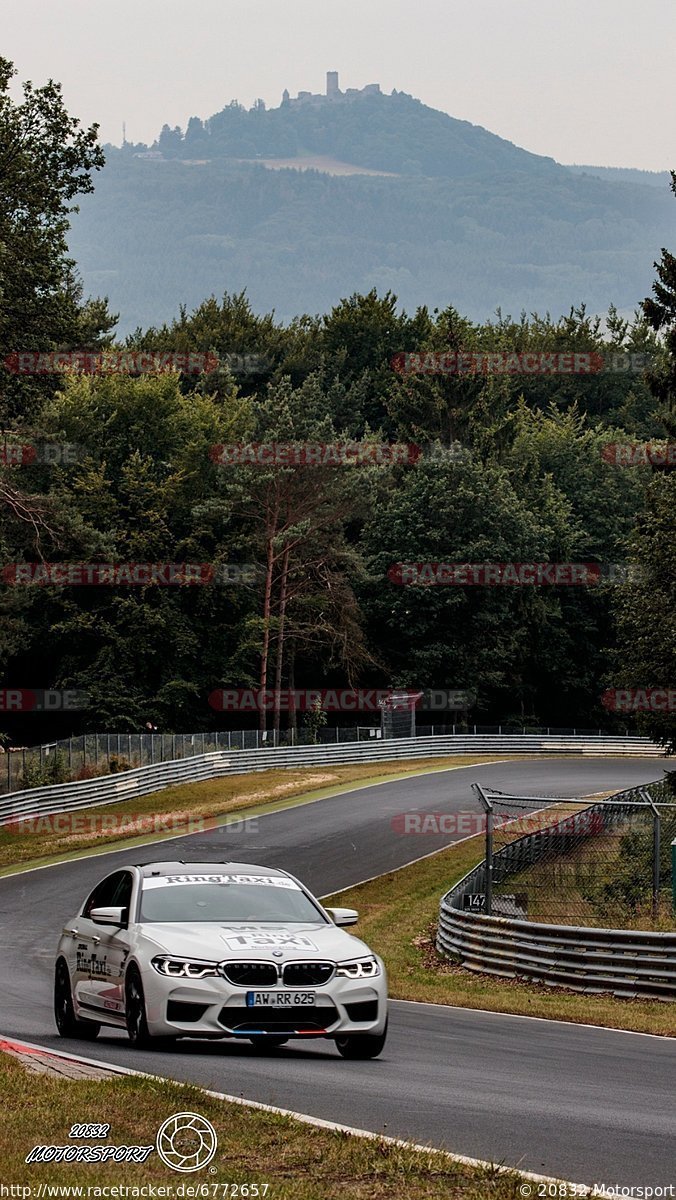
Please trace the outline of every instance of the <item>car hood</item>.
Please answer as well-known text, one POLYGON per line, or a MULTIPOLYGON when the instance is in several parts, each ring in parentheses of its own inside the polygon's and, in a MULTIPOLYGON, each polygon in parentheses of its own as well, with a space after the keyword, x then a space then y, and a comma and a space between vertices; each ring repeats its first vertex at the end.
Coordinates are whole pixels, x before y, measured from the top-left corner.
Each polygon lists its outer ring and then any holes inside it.
POLYGON ((181 923, 149 923, 142 927, 142 937, 146 944, 151 943, 159 950, 180 957, 220 961, 226 959, 287 961, 291 960, 324 958, 334 961, 343 961, 372 954, 371 950, 364 942, 332 924, 316 923, 215 923, 191 924, 181 923))

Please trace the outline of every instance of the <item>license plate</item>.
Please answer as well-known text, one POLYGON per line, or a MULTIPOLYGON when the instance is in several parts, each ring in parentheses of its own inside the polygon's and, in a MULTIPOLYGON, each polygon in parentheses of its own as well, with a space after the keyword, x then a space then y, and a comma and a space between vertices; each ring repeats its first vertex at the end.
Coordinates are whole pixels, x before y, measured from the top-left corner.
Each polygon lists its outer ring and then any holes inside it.
POLYGON ((299 1006, 311 1006, 315 1004, 315 992, 260 992, 248 991, 246 995, 246 1007, 256 1007, 261 1006, 279 1008, 283 1008, 299 1006))

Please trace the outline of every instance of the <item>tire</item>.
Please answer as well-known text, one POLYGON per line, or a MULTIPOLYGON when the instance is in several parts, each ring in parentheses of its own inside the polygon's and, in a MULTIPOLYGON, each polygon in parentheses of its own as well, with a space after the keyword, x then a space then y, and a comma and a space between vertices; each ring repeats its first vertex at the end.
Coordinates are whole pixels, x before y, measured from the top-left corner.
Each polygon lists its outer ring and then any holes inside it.
POLYGON ((125 983, 125 1015, 127 1030, 130 1042, 137 1049, 145 1049, 154 1044, 155 1040, 150 1033, 148 1028, 144 994, 140 971, 133 965, 127 972, 125 983))
POLYGON ((250 1037, 249 1040, 257 1052, 264 1053, 271 1049, 275 1049, 285 1044, 289 1041, 288 1037, 269 1035, 250 1037))
POLYGON ((92 1041, 96 1039, 100 1030, 100 1026, 97 1022, 79 1020, 75 1017, 70 979, 66 962, 62 958, 56 963, 54 987, 54 1013, 57 1029, 60 1036, 92 1041))
POLYGON ((352 1034, 337 1036, 335 1040, 337 1048, 342 1057, 346 1059, 357 1060, 373 1059, 381 1053, 385 1045, 387 1034, 387 1022, 382 1033, 377 1035, 371 1034, 352 1034))

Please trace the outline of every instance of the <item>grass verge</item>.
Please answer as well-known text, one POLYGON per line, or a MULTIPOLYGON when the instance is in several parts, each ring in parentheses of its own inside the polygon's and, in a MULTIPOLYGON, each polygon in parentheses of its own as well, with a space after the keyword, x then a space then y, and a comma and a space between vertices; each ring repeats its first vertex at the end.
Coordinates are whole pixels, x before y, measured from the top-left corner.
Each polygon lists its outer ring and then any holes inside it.
POLYGON ((479 835, 411 865, 326 899, 358 910, 361 916, 355 932, 385 959, 389 975, 391 997, 569 1021, 672 1036, 676 1036, 676 1004, 648 999, 624 1000, 608 995, 585 995, 564 989, 498 978, 471 972, 440 957, 435 951, 435 936, 440 896, 483 858, 484 839, 479 835))
MULTIPOLYGON (((184 1184, 184 1194, 226 1200, 239 1183, 239 1196, 263 1195, 262 1186, 267 1184, 267 1200, 401 1200, 517 1200, 521 1176, 462 1164, 439 1152, 410 1150, 387 1143, 316 1128, 283 1116, 220 1101, 194 1087, 132 1077, 109 1080, 66 1081, 53 1077, 29 1075, 22 1065, 0 1053, 0 1081, 4 1113, 0 1133, 3 1182, 38 1188, 40 1184, 92 1187, 91 1196, 106 1194, 101 1189, 112 1186, 165 1185, 169 1197, 180 1195, 179 1185, 184 1184), (110 1134, 104 1145, 152 1145, 162 1121, 179 1112, 196 1112, 213 1122, 220 1143, 211 1167, 186 1176, 171 1171, 154 1152, 145 1164, 24 1163, 34 1145, 69 1145, 68 1132, 74 1123, 110 1123, 110 1134)), ((80 1138, 70 1144, 84 1144, 80 1138)))
POLYGON ((451 759, 422 759, 332 767, 282 768, 176 786, 139 798, 46 817, 21 818, 14 824, 0 827, 0 875, 81 855, 97 853, 197 832, 240 814, 250 817, 323 798, 348 790, 350 785, 363 786, 423 772, 441 771, 495 761, 497 756, 458 756, 451 759))

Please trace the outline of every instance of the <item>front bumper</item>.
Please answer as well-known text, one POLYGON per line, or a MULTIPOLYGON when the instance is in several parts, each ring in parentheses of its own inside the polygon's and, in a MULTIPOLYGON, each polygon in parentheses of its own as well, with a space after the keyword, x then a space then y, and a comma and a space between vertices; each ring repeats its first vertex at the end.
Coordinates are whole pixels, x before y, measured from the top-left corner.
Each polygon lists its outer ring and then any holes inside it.
POLYGON ((326 984, 310 988, 266 987, 264 991, 299 992, 314 991, 316 1004, 279 1008, 247 1005, 247 993, 251 988, 236 987, 220 977, 186 981, 161 977, 152 967, 142 973, 149 1030, 155 1036, 242 1037, 269 1035, 292 1037, 332 1037, 348 1033, 383 1033, 387 1015, 387 982, 384 969, 379 976, 365 980, 354 980, 336 976, 326 984))

